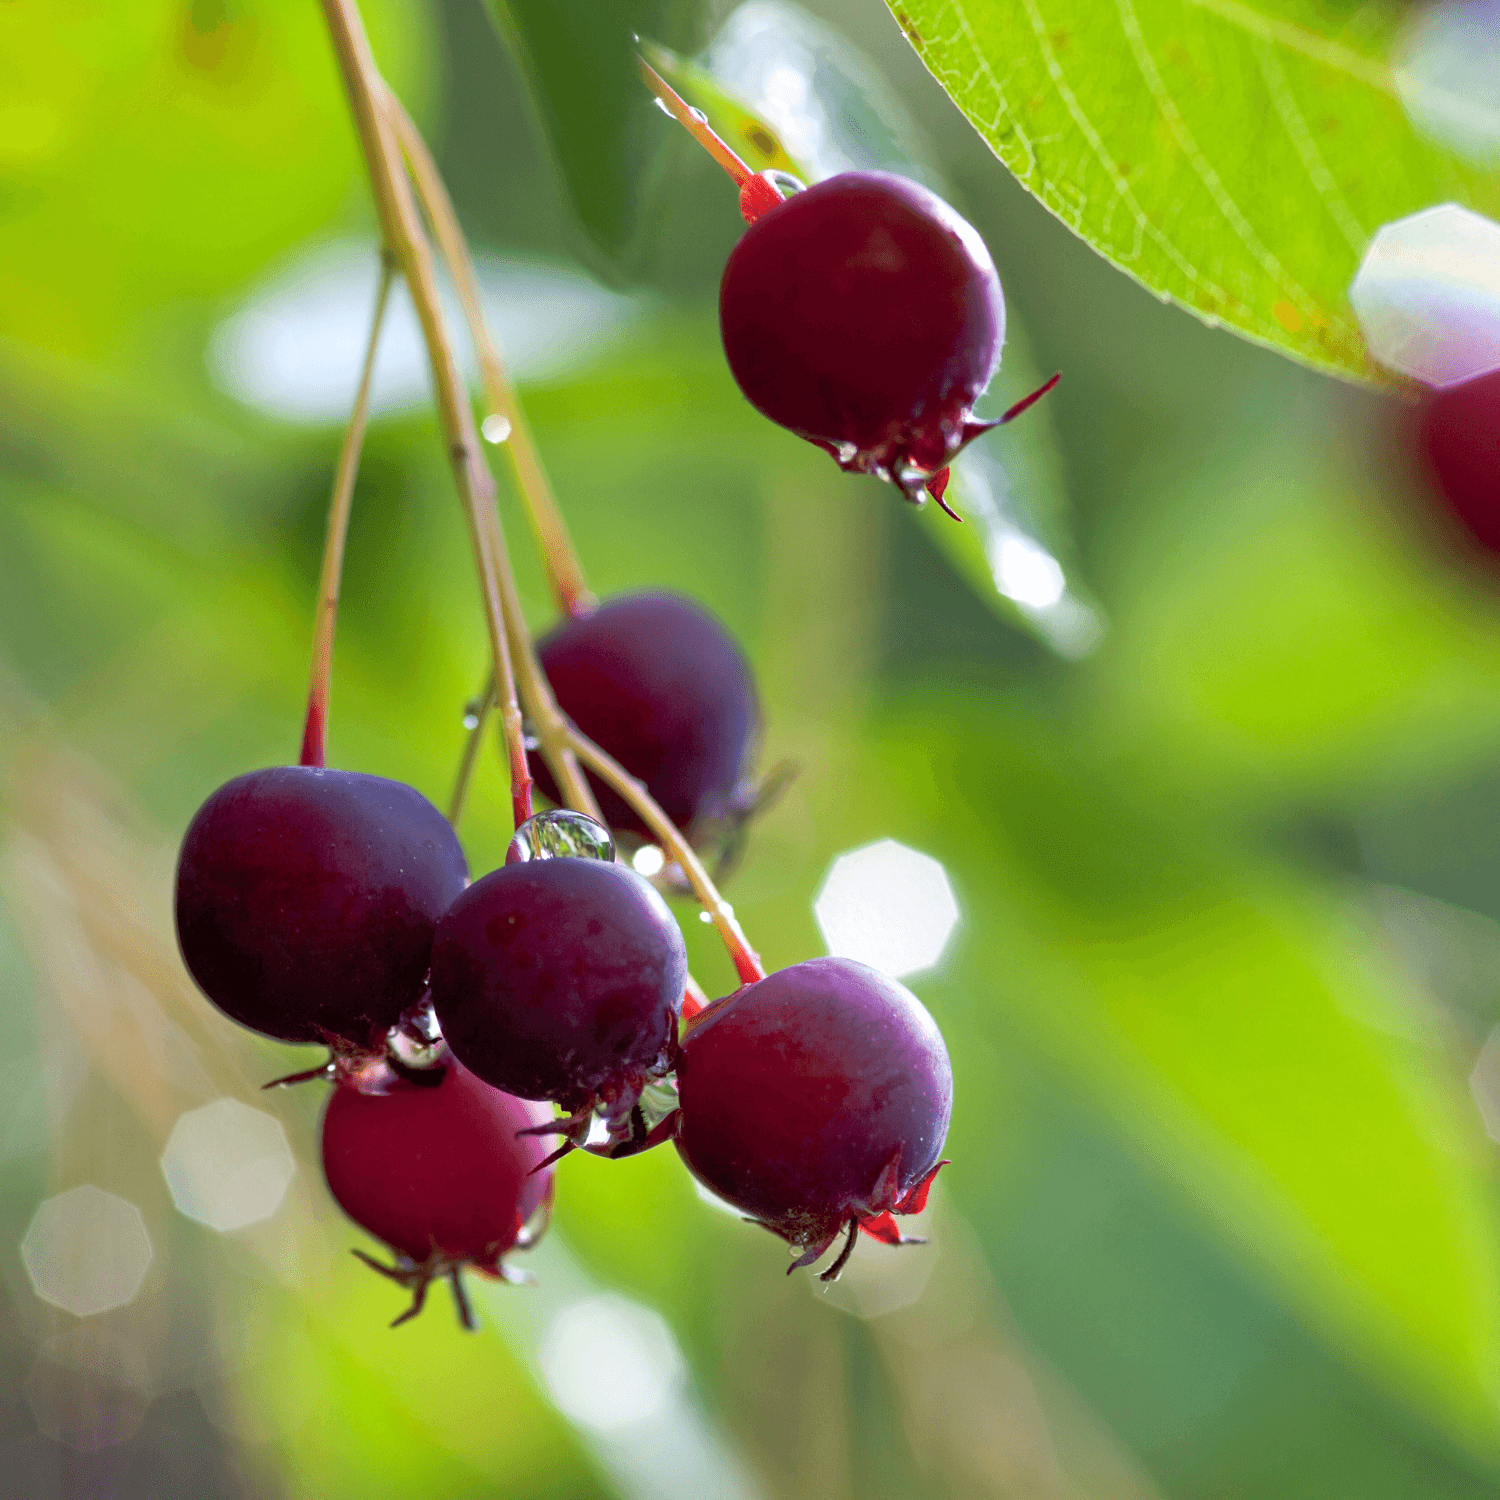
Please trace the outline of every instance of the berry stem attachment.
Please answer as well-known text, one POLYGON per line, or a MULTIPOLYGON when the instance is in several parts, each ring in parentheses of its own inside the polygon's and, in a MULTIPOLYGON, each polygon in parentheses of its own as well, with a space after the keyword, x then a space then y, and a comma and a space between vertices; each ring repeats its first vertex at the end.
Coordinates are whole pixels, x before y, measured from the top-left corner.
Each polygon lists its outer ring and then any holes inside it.
POLYGON ((663 109, 686 128, 731 178, 740 190, 740 209, 745 221, 752 222, 782 201, 782 195, 769 174, 758 174, 711 128, 704 113, 691 107, 639 53, 637 58, 640 75, 663 109))
POLYGON ((510 653, 510 633, 502 600, 500 573, 509 571, 495 508, 495 481, 483 457, 469 399, 444 325, 431 250, 423 232, 383 101, 389 93, 377 70, 354 0, 321 0, 355 120, 385 241, 407 281, 428 349, 441 424, 458 493, 468 519, 491 646, 510 769, 513 817, 517 826, 531 815, 531 784, 510 653))
POLYGON ((544 468, 523 409, 485 319, 475 267, 449 195, 429 148, 400 101, 387 87, 384 106, 399 141, 419 199, 455 287, 477 357, 490 414, 483 435, 500 446, 526 510, 560 607, 571 617, 590 614, 596 602, 587 585, 583 570, 544 468))
POLYGON ((319 585, 310 686, 300 761, 302 767, 326 766, 326 737, 335 629, 351 504, 367 425, 376 352, 396 266, 390 254, 382 250, 380 277, 357 395, 340 454, 330 501, 319 585))
POLYGON ((641 818, 670 857, 677 862, 692 889, 720 933, 742 984, 752 984, 767 976, 758 954, 751 948, 728 903, 723 900, 709 874, 689 842, 650 795, 643 784, 591 740, 569 725, 567 729, 568 743, 583 764, 611 787, 641 818))
POLYGON ((665 110, 686 128, 741 189, 757 174, 708 124, 701 112, 694 110, 646 60, 638 55, 638 66, 641 77, 665 110))

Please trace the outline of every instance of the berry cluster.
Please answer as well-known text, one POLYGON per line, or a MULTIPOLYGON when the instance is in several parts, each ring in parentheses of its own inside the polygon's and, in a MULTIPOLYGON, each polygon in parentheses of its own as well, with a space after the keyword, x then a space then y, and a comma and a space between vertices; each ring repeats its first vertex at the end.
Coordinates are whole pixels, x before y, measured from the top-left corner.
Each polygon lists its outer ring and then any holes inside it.
MULTIPOLYGON (((414 1315, 434 1277, 450 1279, 464 1323, 471 1323, 460 1270, 511 1277, 505 1257, 532 1244, 547 1223, 558 1161, 576 1148, 617 1159, 671 1140, 700 1183, 790 1244, 804 1267, 845 1239, 823 1279, 837 1277, 862 1231, 887 1244, 907 1243, 893 1216, 920 1211, 938 1167, 953 1100, 950 1061, 934 1020, 904 986, 854 960, 817 957, 766 975, 698 858, 700 849, 731 853, 767 787, 752 776, 762 713, 742 652, 711 614, 676 594, 636 593, 593 604, 554 512, 534 511, 566 618, 534 646, 516 607, 498 527, 474 506, 476 558, 489 607, 494 673, 476 716, 450 818, 405 784, 323 765, 333 610, 368 378, 350 428, 331 517, 302 764, 250 771, 212 793, 186 831, 177 875, 176 914, 182 957, 205 996, 236 1022, 282 1042, 326 1045, 329 1061, 283 1081, 320 1077, 332 1084, 321 1131, 327 1186, 348 1215, 391 1249, 393 1265, 360 1257, 410 1290, 414 1315), (454 827, 478 734, 490 706, 500 707, 517 828, 504 864, 472 882, 454 827), (694 891, 724 936, 743 983, 709 1004, 689 975, 684 939, 659 888, 694 891), (654 882, 616 856, 616 839, 662 850, 654 882), (531 780, 555 807, 532 813, 531 780)), ((768 416, 833 453, 843 467, 882 475, 914 500, 941 494, 948 461, 981 429, 971 407, 997 367, 1005 317, 997 275, 974 230, 921 186, 882 174, 850 173, 788 196, 744 170, 741 198, 752 223, 726 268, 720 309, 729 364, 749 399, 768 416)), ((392 114, 425 208, 461 285, 467 265, 452 254, 451 212, 408 120, 392 114)), ((415 297, 431 282, 425 242, 393 220, 385 227, 415 297)), ((400 111, 353 45, 340 52, 355 104, 400 111)), ((433 357, 443 418, 460 438, 472 436, 472 416, 445 383, 439 345, 433 357)), ((410 189, 371 158, 382 205, 410 189)), ((474 468, 458 464, 460 494, 480 493, 474 468)))

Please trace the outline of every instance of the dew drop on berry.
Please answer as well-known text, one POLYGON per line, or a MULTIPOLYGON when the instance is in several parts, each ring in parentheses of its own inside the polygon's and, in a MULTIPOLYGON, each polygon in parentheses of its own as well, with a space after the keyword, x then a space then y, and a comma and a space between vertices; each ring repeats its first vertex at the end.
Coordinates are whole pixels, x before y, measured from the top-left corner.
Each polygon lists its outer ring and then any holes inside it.
POLYGON ((562 857, 595 859, 613 863, 616 856, 615 845, 608 829, 600 822, 584 814, 567 809, 554 809, 537 814, 523 822, 514 834, 507 851, 506 863, 513 864, 562 857))

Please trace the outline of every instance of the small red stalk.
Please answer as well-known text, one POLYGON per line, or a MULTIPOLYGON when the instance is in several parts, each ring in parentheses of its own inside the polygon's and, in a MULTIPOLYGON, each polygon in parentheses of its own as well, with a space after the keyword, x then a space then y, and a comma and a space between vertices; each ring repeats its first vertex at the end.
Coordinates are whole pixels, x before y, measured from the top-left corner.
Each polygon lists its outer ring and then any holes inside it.
POLYGON ((701 111, 693 110, 643 57, 638 57, 639 70, 644 81, 668 113, 685 127, 732 179, 740 190, 740 210, 748 224, 782 201, 781 194, 766 175, 754 172, 710 126, 701 111))
POLYGON ((301 766, 322 768, 326 763, 326 736, 334 638, 349 517, 368 416, 376 350, 394 273, 394 264, 388 253, 382 253, 380 280, 356 400, 341 451, 330 504, 320 578, 310 688, 300 759, 301 766))

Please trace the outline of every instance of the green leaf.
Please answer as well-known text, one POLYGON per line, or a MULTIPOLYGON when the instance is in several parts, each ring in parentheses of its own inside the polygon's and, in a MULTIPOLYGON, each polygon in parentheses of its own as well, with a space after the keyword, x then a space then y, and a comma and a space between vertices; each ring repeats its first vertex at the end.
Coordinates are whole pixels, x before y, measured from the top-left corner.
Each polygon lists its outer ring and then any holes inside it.
POLYGON ((490 15, 522 65, 578 219, 611 270, 627 266, 639 250, 643 229, 653 219, 653 169, 670 137, 637 73, 636 34, 664 35, 679 45, 693 46, 697 0, 491 0, 485 0, 490 15))
POLYGON ((1164 298, 1326 371, 1367 378, 1376 375, 1347 299, 1347 289, 1369 238, 1381 225, 1436 203, 1455 200, 1493 216, 1500 210, 1500 177, 1464 163, 1418 135, 1403 112, 1389 58, 1403 7, 1388 4, 1349 10, 1309 0, 1118 0, 1104 7, 1090 0, 1037 0, 887 0, 900 26, 928 68, 1019 181, 1099 253, 1164 298))

